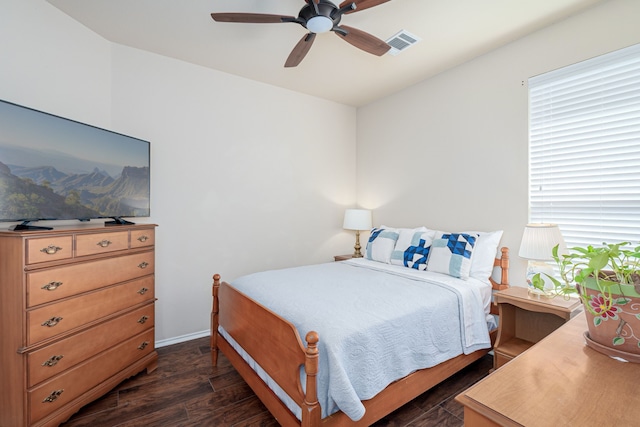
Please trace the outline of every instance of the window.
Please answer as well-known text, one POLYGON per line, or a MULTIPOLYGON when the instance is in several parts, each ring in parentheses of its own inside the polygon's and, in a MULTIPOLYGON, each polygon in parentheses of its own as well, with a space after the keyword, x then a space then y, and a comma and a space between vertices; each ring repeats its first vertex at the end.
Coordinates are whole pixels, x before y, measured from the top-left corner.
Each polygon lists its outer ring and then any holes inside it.
POLYGON ((622 241, 640 244, 640 44, 529 79, 530 148, 529 175, 530 222, 549 222, 558 224, 569 247, 588 244, 598 245, 605 241, 611 243, 622 241))

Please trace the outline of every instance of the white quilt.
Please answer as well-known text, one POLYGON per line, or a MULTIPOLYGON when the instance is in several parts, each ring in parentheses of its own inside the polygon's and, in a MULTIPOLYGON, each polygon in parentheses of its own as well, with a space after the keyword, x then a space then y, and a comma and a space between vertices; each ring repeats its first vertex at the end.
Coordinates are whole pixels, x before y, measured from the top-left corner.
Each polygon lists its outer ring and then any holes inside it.
MULTIPOLYGON (((462 353, 467 354, 490 345, 483 295, 487 295, 486 284, 472 279, 466 281, 437 273, 416 270, 361 259, 257 273, 242 277, 232 282, 234 287, 293 323, 303 338, 311 329, 319 333, 320 366, 318 380, 318 395, 323 417, 340 410, 355 421, 361 418, 366 410, 360 401, 372 398, 392 382, 416 370, 431 367, 462 353)), ((300 410, 245 353, 245 357, 295 414, 300 418, 300 410)), ((225 331, 221 331, 227 339, 232 340, 225 331)), ((237 343, 231 342, 238 351, 237 343)))

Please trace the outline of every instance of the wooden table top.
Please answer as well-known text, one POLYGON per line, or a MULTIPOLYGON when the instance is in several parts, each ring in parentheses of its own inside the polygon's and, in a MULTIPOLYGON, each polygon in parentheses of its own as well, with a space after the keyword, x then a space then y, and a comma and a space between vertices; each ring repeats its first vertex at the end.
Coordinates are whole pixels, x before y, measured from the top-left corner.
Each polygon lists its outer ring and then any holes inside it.
POLYGON ((640 409, 638 393, 640 385, 640 364, 619 361, 602 354, 586 346, 583 335, 587 328, 585 314, 581 313, 527 351, 458 396, 458 400, 467 406, 501 425, 510 426, 605 426, 614 425, 625 426, 640 425, 640 409))

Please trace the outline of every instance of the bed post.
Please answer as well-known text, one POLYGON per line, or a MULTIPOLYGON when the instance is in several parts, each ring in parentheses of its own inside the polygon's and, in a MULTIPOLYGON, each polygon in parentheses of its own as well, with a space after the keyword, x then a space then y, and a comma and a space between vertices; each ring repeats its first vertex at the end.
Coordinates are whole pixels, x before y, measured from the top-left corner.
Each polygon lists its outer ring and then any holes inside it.
POLYGON ((509 286, 509 248, 505 247, 501 247, 501 252, 500 264, 501 270, 501 284, 507 287, 509 286))
POLYGON ((302 420, 301 427, 305 427, 318 426, 321 419, 321 409, 317 397, 317 389, 316 378, 318 371, 319 364, 317 344, 319 340, 317 332, 311 331, 305 337, 307 344, 305 355, 306 391, 302 408, 302 420))
POLYGON ((509 247, 501 247, 501 257, 494 260, 494 268, 499 267, 501 271, 500 283, 496 282, 492 277, 489 277, 489 281, 491 282, 493 290, 501 290, 506 289, 510 287, 509 282, 509 277, 508 273, 509 267, 509 247))
POLYGON ((217 333, 219 322, 218 318, 219 308, 219 302, 218 295, 220 284, 220 274, 213 274, 213 284, 212 291, 213 301, 211 317, 211 327, 210 344, 211 350, 212 366, 217 366, 218 354, 217 337, 217 333))

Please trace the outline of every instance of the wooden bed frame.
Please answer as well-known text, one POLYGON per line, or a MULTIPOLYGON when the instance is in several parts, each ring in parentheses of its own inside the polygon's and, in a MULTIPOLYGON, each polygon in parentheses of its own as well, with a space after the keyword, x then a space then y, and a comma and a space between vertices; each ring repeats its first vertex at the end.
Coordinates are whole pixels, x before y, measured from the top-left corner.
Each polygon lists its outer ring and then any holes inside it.
MULTIPOLYGON (((217 366, 218 351, 222 351, 243 378, 282 426, 300 426, 305 427, 328 426, 368 426, 402 406, 488 353, 490 349, 483 349, 467 355, 463 354, 430 368, 420 370, 392 383, 373 398, 362 402, 366 410, 364 417, 355 423, 341 411, 321 419, 321 408, 317 399, 316 378, 318 371, 318 334, 314 331, 307 333, 305 348, 295 327, 291 323, 220 280, 220 275, 213 275, 213 305, 211 317, 211 337, 212 365, 217 366), (302 422, 295 416, 217 330, 220 324, 236 341, 302 409, 302 422), (301 364, 306 368, 306 395, 302 390, 299 371, 301 364)), ((494 290, 509 288, 508 270, 509 264, 508 248, 501 248, 501 257, 494 260, 494 266, 501 269, 500 283, 490 279, 494 290)), ((490 333, 492 345, 495 341, 496 330, 490 333)))

